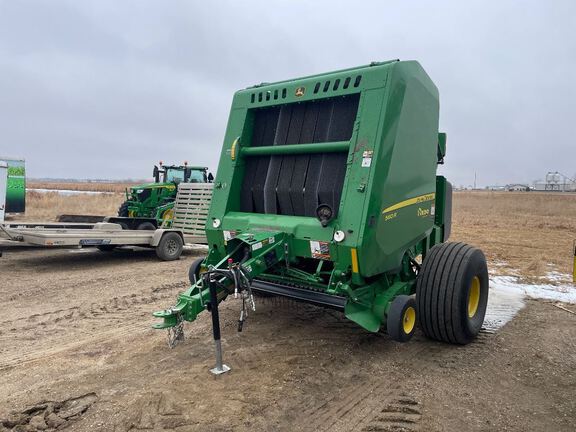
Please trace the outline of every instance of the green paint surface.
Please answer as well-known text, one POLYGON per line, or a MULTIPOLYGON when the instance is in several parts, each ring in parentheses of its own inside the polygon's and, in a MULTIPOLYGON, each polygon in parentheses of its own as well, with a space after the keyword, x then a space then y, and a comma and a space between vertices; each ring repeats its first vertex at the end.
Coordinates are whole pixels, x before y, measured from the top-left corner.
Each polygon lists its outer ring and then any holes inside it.
POLYGON ((6 213, 24 213, 25 209, 26 188, 25 163, 23 160, 0 159, 8 163, 8 172, 6 198, 6 213))

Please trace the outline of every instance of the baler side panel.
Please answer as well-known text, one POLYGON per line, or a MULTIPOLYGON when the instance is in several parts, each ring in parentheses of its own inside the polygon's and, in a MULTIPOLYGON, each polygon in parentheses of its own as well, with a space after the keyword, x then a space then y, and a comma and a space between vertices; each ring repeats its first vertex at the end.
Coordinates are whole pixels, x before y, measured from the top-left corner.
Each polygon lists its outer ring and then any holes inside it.
POLYGON ((431 80, 417 62, 401 62, 393 65, 390 76, 380 145, 376 156, 377 168, 372 171, 369 215, 377 215, 375 227, 367 226, 364 233, 363 247, 358 251, 360 261, 364 263, 363 276, 370 276, 379 274, 399 268, 405 251, 430 234, 434 224, 434 196, 436 188, 436 157, 438 134, 438 92, 431 80), (378 257, 377 261, 369 257, 378 257))

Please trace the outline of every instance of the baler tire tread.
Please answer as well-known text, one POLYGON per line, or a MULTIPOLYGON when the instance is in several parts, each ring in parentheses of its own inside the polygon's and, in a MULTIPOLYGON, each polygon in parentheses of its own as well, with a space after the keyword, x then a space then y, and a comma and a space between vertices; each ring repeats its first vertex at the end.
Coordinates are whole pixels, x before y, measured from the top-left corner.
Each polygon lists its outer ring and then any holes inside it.
POLYGON ((465 344, 470 342, 477 334, 482 324, 477 317, 484 317, 487 302, 488 278, 485 258, 481 250, 464 243, 442 243, 431 248, 424 260, 417 282, 416 297, 418 309, 417 314, 420 326, 424 333, 430 338, 454 344, 465 344), (463 318, 462 314, 469 313, 461 296, 471 288, 462 286, 466 277, 466 272, 470 272, 469 277, 479 277, 480 285, 480 309, 471 318, 467 317, 463 318), (472 319, 477 320, 471 324, 472 319))
POLYGON ((443 306, 444 314, 443 314, 446 319, 446 338, 442 338, 441 340, 446 340, 453 344, 457 344, 459 338, 455 329, 456 325, 453 318, 454 318, 450 312, 454 307, 458 307, 454 303, 455 299, 454 290, 460 273, 462 268, 462 263, 466 257, 467 254, 474 248, 461 242, 463 246, 459 251, 452 264, 452 266, 456 265, 456 268, 451 270, 447 275, 447 280, 440 281, 443 286, 447 286, 450 293, 451 302, 444 301, 443 306))
POLYGON ((423 264, 422 273, 426 279, 423 282, 424 292, 423 290, 422 300, 426 300, 423 305, 419 307, 420 311, 418 314, 421 318, 424 325, 429 329, 433 329, 433 318, 432 303, 433 291, 430 287, 431 281, 433 281, 438 270, 440 261, 442 257, 442 250, 438 248, 432 248, 429 252, 427 258, 423 264))
MULTIPOLYGON (((408 342, 412 337, 415 331, 416 326, 415 324, 409 333, 405 332, 403 325, 406 309, 410 308, 417 309, 417 305, 413 296, 403 295, 397 295, 391 303, 387 318, 387 331, 389 336, 394 340, 401 343, 408 342)), ((418 318, 416 313, 416 323, 418 318)))
POLYGON ((204 262, 205 258, 206 257, 201 257, 194 260, 191 265, 188 272, 189 280, 192 285, 195 285, 196 281, 199 279, 200 273, 200 267, 203 262, 204 262))
MULTIPOLYGON (((447 290, 438 290, 436 298, 436 302, 433 302, 432 307, 432 311, 438 311, 438 319, 434 320, 437 339, 444 340, 450 340, 448 328, 450 326, 443 326, 439 323, 444 323, 451 322, 452 318, 446 301, 447 294, 447 290)), ((450 264, 441 266, 439 275, 436 281, 441 286, 446 286, 449 290, 453 288, 453 285, 447 284, 449 278, 455 274, 454 267, 458 268, 462 260, 458 261, 458 256, 466 245, 463 243, 449 243, 454 246, 445 254, 445 262, 450 264)))

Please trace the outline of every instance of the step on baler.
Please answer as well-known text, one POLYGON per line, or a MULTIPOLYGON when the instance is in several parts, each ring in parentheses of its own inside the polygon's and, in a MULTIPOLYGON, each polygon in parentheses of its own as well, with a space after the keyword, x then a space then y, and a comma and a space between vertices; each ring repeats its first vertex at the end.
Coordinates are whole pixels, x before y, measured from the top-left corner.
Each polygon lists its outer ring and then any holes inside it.
MULTIPOLYGON (((411 338, 417 325, 432 339, 461 345, 473 341, 483 323, 488 297, 487 265, 482 251, 463 243, 450 243, 452 187, 446 179, 436 173, 446 154, 446 135, 438 131, 439 104, 438 89, 416 61, 392 61, 271 84, 262 84, 235 93, 206 227, 209 252, 205 259, 197 260, 190 269, 191 287, 180 295, 174 307, 153 314, 164 321, 153 327, 170 330, 171 343, 182 338, 182 321, 193 321, 204 309, 212 312, 215 337, 219 354, 218 303, 231 295, 242 300, 239 331, 257 294, 280 296, 342 311, 346 317, 372 333, 384 329, 395 341, 406 342, 411 338)), ((215 372, 225 371, 220 355, 215 372)))

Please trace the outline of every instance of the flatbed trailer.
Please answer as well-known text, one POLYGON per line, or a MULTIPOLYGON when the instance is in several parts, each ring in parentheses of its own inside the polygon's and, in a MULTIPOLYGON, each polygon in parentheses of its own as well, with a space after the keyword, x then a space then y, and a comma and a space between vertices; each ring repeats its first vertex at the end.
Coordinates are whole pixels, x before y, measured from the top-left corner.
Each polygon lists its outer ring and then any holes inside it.
POLYGON ((94 227, 95 223, 64 222, 37 222, 15 221, 2 223, 2 226, 7 229, 90 229, 94 227))
POLYGON ((95 247, 104 252, 109 252, 120 246, 135 246, 155 248, 157 256, 163 260, 171 260, 178 259, 181 254, 184 244, 206 244, 205 225, 212 194, 212 184, 187 183, 180 184, 175 204, 174 219, 170 227, 162 227, 155 230, 127 230, 117 223, 99 222, 94 224, 54 223, 9 224, 3 225, 1 230, 9 240, 45 247, 95 247))

